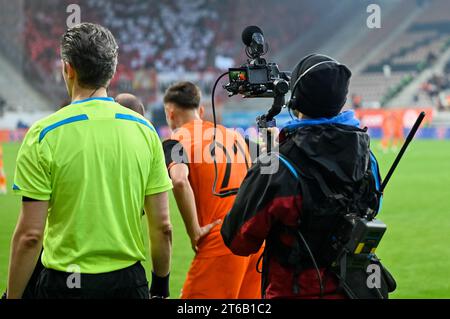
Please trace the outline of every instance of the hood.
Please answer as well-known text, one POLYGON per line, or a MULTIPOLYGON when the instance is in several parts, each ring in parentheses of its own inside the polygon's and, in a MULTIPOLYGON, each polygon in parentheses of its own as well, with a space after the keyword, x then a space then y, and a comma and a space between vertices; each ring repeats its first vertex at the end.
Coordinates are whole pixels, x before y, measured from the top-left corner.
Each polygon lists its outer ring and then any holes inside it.
POLYGON ((360 181, 365 175, 370 163, 370 154, 369 150, 370 140, 366 130, 358 128, 359 122, 355 119, 352 111, 348 111, 330 119, 299 120, 289 123, 282 131, 285 135, 289 135, 302 154, 302 158, 307 159, 308 163, 299 163, 299 167, 305 174, 311 175, 307 168, 314 168, 323 176, 331 182, 337 182, 352 183, 360 181))

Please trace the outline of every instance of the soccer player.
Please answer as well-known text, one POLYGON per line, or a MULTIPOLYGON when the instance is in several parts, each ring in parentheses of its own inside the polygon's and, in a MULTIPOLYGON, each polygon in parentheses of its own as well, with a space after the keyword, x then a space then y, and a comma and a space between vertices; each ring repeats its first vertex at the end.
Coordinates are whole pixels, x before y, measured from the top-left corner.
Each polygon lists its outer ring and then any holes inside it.
POLYGON ((214 128, 212 123, 202 120, 204 109, 200 106, 201 94, 197 86, 189 82, 180 82, 170 87, 165 94, 164 103, 167 122, 173 131, 171 138, 163 143, 167 166, 174 185, 174 194, 193 248, 196 254, 188 273, 181 295, 182 299, 201 298, 260 298, 260 276, 257 272, 256 265, 260 254, 244 257, 234 256, 224 244, 220 234, 220 222, 231 208, 235 198, 235 194, 246 174, 251 162, 248 148, 242 136, 238 133, 221 126, 217 127, 216 148, 213 141, 214 128), (217 158, 217 173, 216 175, 212 154, 217 158))
POLYGON ((381 147, 384 152, 387 152, 391 147, 395 151, 397 150, 398 146, 404 138, 403 133, 403 113, 398 110, 385 110, 383 113, 382 133, 383 135, 381 142, 381 147))
POLYGON ((40 274, 36 290, 37 298, 149 298, 148 283, 141 261, 145 260, 145 247, 141 224, 142 209, 145 208, 148 221, 153 265, 152 296, 167 297, 171 254, 171 225, 169 216, 167 191, 171 189, 172 185, 165 166, 162 146, 154 127, 141 116, 117 103, 107 95, 107 87, 116 70, 119 47, 110 31, 99 25, 83 23, 67 30, 61 40, 62 72, 71 101, 70 105, 35 123, 27 133, 18 155, 13 189, 23 199, 22 210, 13 236, 9 269, 8 298, 20 298, 32 273, 43 245, 42 262, 45 268, 40 274))

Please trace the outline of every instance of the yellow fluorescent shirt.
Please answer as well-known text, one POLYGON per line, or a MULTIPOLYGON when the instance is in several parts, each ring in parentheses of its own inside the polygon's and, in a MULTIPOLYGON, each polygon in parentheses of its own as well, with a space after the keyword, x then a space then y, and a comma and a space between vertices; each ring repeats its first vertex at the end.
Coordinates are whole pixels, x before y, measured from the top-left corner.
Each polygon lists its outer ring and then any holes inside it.
POLYGON ((71 265, 78 265, 83 273, 103 273, 125 268, 139 261, 145 260, 145 252, 141 221, 145 195, 152 195, 170 190, 172 186, 165 164, 161 143, 155 129, 144 117, 114 102, 113 98, 90 98, 67 106, 32 126, 24 139, 18 155, 13 189, 16 194, 39 200, 49 200, 49 211, 44 239, 44 250, 42 261, 45 267, 66 272, 71 265))

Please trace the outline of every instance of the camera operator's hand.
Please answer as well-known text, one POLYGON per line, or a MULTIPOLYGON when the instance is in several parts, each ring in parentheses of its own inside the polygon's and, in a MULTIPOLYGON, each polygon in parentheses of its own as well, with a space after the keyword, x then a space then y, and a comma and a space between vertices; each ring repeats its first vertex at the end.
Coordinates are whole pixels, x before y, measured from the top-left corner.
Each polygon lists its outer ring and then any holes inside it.
POLYGON ((264 129, 260 129, 259 133, 259 137, 260 153, 263 154, 267 153, 267 146, 269 142, 269 138, 268 138, 270 135, 271 150, 272 150, 278 146, 278 136, 280 132, 280 130, 276 127, 269 127, 271 128, 264 129))

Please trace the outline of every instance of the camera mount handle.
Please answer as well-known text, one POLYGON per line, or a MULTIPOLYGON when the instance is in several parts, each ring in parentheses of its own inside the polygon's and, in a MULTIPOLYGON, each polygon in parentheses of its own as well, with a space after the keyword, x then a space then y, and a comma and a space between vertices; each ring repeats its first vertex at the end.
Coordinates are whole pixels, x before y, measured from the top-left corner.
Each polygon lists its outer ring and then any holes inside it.
POLYGON ((380 188, 380 192, 383 193, 384 190, 394 172, 402 157, 410 143, 414 137, 417 131, 425 116, 425 112, 422 111, 419 115, 415 122, 404 143, 400 151, 396 157, 386 176, 383 180, 380 188))
MULTIPOLYGON (((285 104, 285 93, 277 93, 274 98, 274 102, 273 102, 272 106, 266 114, 257 117, 256 120, 258 131, 262 129, 267 129, 276 126, 276 122, 274 118, 277 115, 281 112, 282 108, 285 104)), ((270 130, 266 130, 267 136, 267 153, 270 153, 272 148, 272 135, 270 130)))

